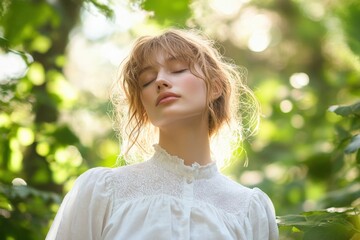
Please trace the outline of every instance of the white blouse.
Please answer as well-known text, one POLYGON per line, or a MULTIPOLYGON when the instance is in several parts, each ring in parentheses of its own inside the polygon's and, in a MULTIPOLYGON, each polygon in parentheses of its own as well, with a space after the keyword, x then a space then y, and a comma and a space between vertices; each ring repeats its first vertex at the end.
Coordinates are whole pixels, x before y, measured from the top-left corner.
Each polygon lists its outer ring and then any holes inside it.
POLYGON ((273 240, 278 239, 278 231, 273 204, 266 194, 257 188, 249 189, 223 176, 218 170, 215 162, 204 166, 195 163, 191 166, 185 166, 183 160, 175 156, 171 156, 159 146, 155 145, 155 152, 152 158, 148 161, 118 168, 95 168, 87 171, 77 179, 73 188, 66 196, 45 239, 78 240, 117 240, 148 239, 165 240, 176 239, 182 240, 191 239, 212 239, 273 240))

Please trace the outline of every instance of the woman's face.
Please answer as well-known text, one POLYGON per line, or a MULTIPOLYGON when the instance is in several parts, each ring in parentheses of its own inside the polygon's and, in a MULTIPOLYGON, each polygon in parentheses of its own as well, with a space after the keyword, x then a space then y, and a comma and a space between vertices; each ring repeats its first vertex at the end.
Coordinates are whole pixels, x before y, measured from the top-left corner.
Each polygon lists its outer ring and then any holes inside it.
POLYGON ((155 56, 154 64, 144 66, 139 75, 139 82, 141 90, 140 96, 141 100, 149 119, 153 125, 160 128, 168 126, 172 124, 191 123, 188 121, 205 121, 207 124, 206 97, 207 92, 205 82, 190 72, 188 63, 171 57, 164 53, 160 53, 155 56))

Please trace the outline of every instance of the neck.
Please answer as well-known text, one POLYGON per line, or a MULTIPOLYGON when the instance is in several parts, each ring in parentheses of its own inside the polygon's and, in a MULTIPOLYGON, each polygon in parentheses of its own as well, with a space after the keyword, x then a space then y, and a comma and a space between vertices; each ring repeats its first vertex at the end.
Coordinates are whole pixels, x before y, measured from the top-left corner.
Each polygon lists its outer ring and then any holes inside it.
POLYGON ((205 165, 213 161, 211 160, 210 147, 210 142, 208 134, 208 128, 207 124, 190 124, 186 125, 168 128, 160 128, 159 141, 159 145, 169 153, 169 154, 177 156, 184 160, 185 165, 192 165, 195 161, 201 165, 205 165))

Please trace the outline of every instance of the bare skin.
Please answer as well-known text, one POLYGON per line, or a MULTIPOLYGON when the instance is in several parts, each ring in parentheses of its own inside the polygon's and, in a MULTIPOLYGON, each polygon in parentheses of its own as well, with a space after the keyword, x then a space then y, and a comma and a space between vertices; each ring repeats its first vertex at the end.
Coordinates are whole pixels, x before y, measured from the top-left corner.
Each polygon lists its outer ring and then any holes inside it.
POLYGON ((205 165, 212 162, 210 154, 210 143, 208 135, 208 127, 204 118, 198 118, 196 119, 189 119, 178 124, 174 124, 165 128, 165 127, 160 129, 159 140, 159 145, 166 150, 169 154, 177 156, 184 160, 185 165, 192 165, 195 161, 201 165, 205 165))
POLYGON ((159 145, 170 154, 177 156, 184 160, 185 165, 192 165, 195 161, 201 165, 205 165, 211 162, 210 145, 210 141, 208 133, 208 117, 206 105, 206 83, 191 73, 186 63, 168 57, 161 53, 156 56, 157 63, 153 66, 146 66, 140 75, 140 82, 142 85, 141 99, 148 116, 153 125, 159 128, 159 145))

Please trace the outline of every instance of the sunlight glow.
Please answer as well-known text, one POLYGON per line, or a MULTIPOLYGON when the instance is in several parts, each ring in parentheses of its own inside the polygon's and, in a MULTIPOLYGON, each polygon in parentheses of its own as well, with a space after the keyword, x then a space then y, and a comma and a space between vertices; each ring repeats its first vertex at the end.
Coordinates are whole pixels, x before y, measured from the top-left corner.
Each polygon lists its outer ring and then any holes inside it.
POLYGON ((20 148, 19 142, 14 138, 13 137, 10 141, 11 156, 10 158, 9 165, 8 165, 10 170, 16 172, 20 171, 22 168, 22 164, 23 156, 21 151, 20 148))
POLYGON ((291 119, 291 124, 293 127, 298 129, 303 127, 304 125, 304 118, 302 116, 297 114, 298 115, 294 115, 291 119))
POLYGON ((265 50, 269 45, 271 40, 271 38, 268 32, 269 31, 256 31, 252 33, 248 41, 248 47, 251 51, 256 52, 261 52, 265 50))
POLYGON ((284 178, 286 171, 284 168, 277 164, 269 164, 265 169, 265 173, 266 177, 270 179, 275 181, 279 181, 283 178, 284 178))
POLYGON ((61 103, 65 106, 66 106, 77 99, 78 95, 78 93, 76 89, 66 80, 62 74, 59 74, 54 72, 51 76, 51 81, 48 82, 47 87, 48 91, 52 93, 57 95, 60 99, 65 100, 61 103))
POLYGON ((105 59, 109 61, 112 65, 117 66, 118 66, 119 62, 124 59, 127 55, 128 52, 127 49, 118 47, 118 46, 111 42, 107 42, 107 43, 102 44, 99 49, 100 55, 105 59))
POLYGON ((99 145, 98 152, 101 158, 104 159, 110 155, 117 152, 119 149, 119 147, 117 143, 113 141, 107 139, 99 143, 99 145))
POLYGON ((99 40, 112 34, 119 31, 122 32, 128 30, 136 24, 143 22, 148 13, 139 9, 130 8, 129 4, 117 2, 119 3, 114 3, 113 10, 114 8, 115 22, 107 18, 101 13, 93 5, 89 4, 84 8, 81 16, 83 25, 82 27, 82 31, 87 38, 91 40, 99 40))
POLYGON ((240 18, 233 22, 232 29, 233 35, 230 37, 234 38, 232 40, 236 46, 242 47, 246 47, 250 50, 254 52, 262 52, 268 48, 271 42, 272 38, 271 33, 272 25, 272 21, 270 17, 264 13, 259 13, 252 9, 250 9, 243 12, 240 18))
POLYGON ((293 105, 291 101, 289 100, 284 100, 280 102, 280 109, 283 113, 287 113, 291 111, 293 109, 293 105))
POLYGON ((49 154, 50 150, 50 145, 46 142, 39 142, 36 146, 36 152, 41 156, 45 156, 49 154))
POLYGON ((245 3, 249 2, 249 0, 212 0, 210 3, 210 7, 214 10, 220 14, 228 16, 234 16, 240 9, 245 3))
POLYGON ((304 1, 303 8, 305 13, 311 20, 315 21, 319 21, 324 17, 325 13, 325 9, 322 3, 314 1, 306 1, 306 4, 304 1))
POLYGON ((258 184, 262 182, 264 178, 263 173, 259 171, 247 171, 243 173, 240 178, 240 182, 245 185, 254 185, 258 184))
POLYGON ((24 146, 27 146, 31 145, 34 141, 35 137, 34 133, 30 128, 20 127, 17 131, 17 138, 20 144, 24 146))
POLYGON ((54 156, 57 163, 62 164, 68 164, 74 167, 76 167, 80 166, 83 160, 81 154, 78 149, 74 146, 68 146, 65 148, 58 148, 56 151, 54 156))
POLYGON ((97 9, 92 5, 90 5, 83 13, 81 16, 83 24, 82 30, 84 34, 88 39, 93 40, 98 40, 110 34, 114 31, 114 29, 110 22, 103 14, 99 13, 97 9))
POLYGON ((44 83, 45 81, 45 71, 43 66, 39 63, 38 62, 34 62, 29 68, 28 73, 28 77, 34 85, 40 85, 44 83))
POLYGON ((309 76, 305 73, 301 72, 300 73, 296 73, 292 74, 289 80, 292 87, 299 89, 304 87, 308 85, 310 80, 309 76))
POLYGON ((9 115, 8 115, 4 113, 0 113, 0 126, 5 127, 3 128, 8 128, 11 124, 12 123, 10 118, 9 115))
POLYGON ((353 168, 347 172, 345 177, 347 181, 348 180, 349 182, 353 182, 356 181, 356 180, 359 175, 359 170, 357 168, 353 168))
POLYGON ((0 56, 0 85, 3 84, 7 84, 11 79, 15 79, 23 77, 25 75, 27 68, 27 66, 25 62, 19 54, 14 54, 16 53, 8 52, 10 53, 2 54, 0 56))

